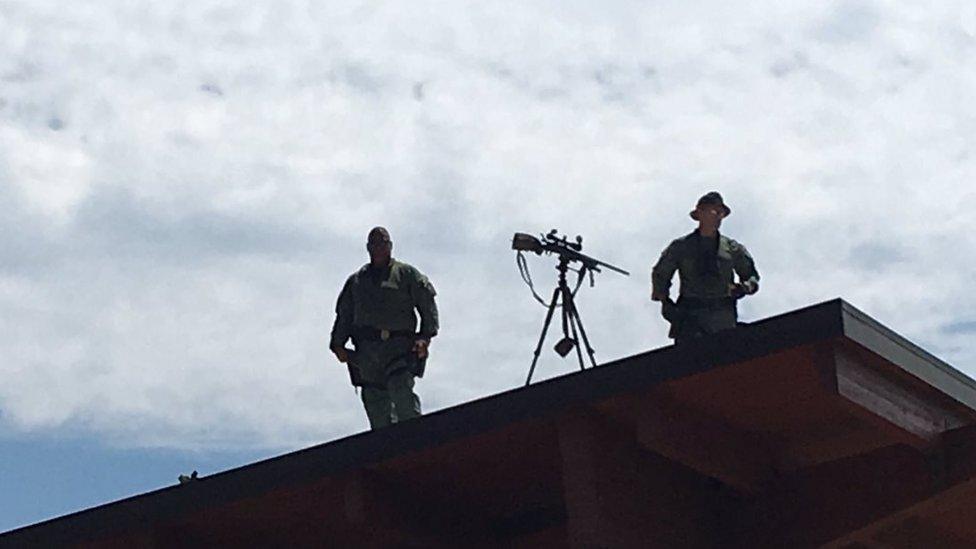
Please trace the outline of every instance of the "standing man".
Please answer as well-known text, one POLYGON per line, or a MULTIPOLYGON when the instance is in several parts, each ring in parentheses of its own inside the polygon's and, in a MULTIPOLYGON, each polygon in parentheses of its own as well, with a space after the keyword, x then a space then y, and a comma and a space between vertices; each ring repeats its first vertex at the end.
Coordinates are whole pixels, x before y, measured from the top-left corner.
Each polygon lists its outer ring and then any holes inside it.
POLYGON ((422 413, 419 398, 413 391, 415 378, 423 375, 430 341, 438 332, 438 314, 434 298, 436 292, 427 277, 414 267, 392 258, 392 241, 389 233, 384 227, 375 227, 369 232, 366 247, 371 261, 348 278, 337 300, 336 317, 331 334, 330 348, 340 362, 348 365, 353 385, 361 387, 361 396, 372 430, 418 416, 422 413), (352 338, 355 350, 346 348, 346 342, 352 338), (416 311, 421 319, 418 333, 416 311))
POLYGON ((737 327, 737 300, 758 291, 759 276, 751 256, 743 245, 719 233, 720 222, 732 212, 718 192, 709 192, 700 198, 690 215, 699 225, 695 231, 670 243, 652 270, 652 300, 662 302, 662 314, 671 324, 670 337, 680 344, 693 338, 737 327), (679 273, 680 287, 677 304, 671 301, 670 292, 673 275, 676 269, 679 273), (733 282, 733 272, 738 275, 739 282, 733 282))

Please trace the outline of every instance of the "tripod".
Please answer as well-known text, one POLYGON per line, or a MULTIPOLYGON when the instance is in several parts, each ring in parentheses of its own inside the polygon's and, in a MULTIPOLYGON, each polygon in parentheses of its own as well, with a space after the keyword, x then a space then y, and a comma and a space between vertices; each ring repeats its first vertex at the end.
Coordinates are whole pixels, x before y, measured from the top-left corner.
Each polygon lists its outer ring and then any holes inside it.
MULTIPOLYGON (((568 270, 569 259, 565 256, 561 256, 557 268, 559 272, 559 282, 553 293, 548 309, 540 338, 536 348, 525 386, 529 385, 540 355, 541 350, 556 308, 561 302, 562 314, 562 325, 563 339, 556 344, 555 349, 560 356, 565 357, 575 347, 580 370, 584 370, 584 361, 579 341, 581 337, 590 359, 592 366, 596 366, 593 349, 590 344, 582 323, 579 312, 575 305, 573 291, 568 287, 566 275, 568 270)), ((579 279, 581 283, 589 267, 585 265, 579 270, 579 279)))

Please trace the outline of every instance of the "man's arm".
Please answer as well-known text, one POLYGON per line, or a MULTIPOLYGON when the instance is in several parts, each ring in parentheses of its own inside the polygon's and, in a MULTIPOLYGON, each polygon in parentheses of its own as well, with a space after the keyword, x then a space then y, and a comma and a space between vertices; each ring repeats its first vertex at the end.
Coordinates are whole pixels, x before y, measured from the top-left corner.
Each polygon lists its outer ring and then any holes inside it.
POLYGON ((345 284, 337 300, 336 309, 336 316, 331 333, 330 340, 330 348, 336 355, 340 362, 346 362, 348 359, 348 354, 345 348, 345 344, 351 336, 353 319, 354 306, 352 292, 352 286, 353 280, 351 276, 345 284))
POLYGON ((651 277, 652 285, 651 299, 657 301, 665 301, 668 299, 673 276, 678 267, 677 242, 672 242, 662 253, 659 259, 652 269, 652 273, 651 277))
POLYGON ((735 243, 732 247, 731 252, 733 263, 733 268, 739 279, 738 287, 742 290, 733 290, 733 293, 740 293, 743 295, 750 295, 758 292, 760 276, 755 266, 755 262, 745 247, 739 243, 735 243))
POLYGON ((439 328, 439 320, 438 311, 435 300, 436 291, 427 277, 417 271, 415 281, 410 287, 412 300, 420 318, 420 326, 419 337, 414 346, 414 350, 420 358, 426 358, 430 339, 437 335, 439 328))

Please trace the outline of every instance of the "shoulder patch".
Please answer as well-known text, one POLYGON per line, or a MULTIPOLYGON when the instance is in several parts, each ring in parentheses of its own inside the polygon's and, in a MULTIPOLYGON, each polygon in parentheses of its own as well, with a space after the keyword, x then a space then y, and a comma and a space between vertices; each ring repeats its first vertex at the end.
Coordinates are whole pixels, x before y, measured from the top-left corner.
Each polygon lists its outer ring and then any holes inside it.
POLYGON ((736 251, 740 251, 744 249, 744 245, 743 247, 741 243, 731 238, 728 238, 728 245, 730 250, 736 251))

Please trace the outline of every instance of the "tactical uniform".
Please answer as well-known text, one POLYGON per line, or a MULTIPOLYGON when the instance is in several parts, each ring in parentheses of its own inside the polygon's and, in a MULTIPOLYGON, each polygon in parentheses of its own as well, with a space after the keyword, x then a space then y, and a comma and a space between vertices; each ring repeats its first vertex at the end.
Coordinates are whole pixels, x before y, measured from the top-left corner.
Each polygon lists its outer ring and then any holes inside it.
MULTIPOLYGON (((665 249, 652 271, 652 294, 666 298, 661 312, 671 323, 670 336, 680 343, 694 337, 737 327, 737 298, 757 292, 760 277, 752 258, 743 245, 717 232, 714 237, 703 237, 697 229, 691 233, 675 240, 665 249), (678 270, 680 282, 680 295, 676 305, 667 298, 672 283, 673 273, 678 270), (732 295, 729 288, 733 286, 733 273, 739 276, 738 295, 732 295)), ((699 206, 712 204, 723 208, 726 216, 732 211, 722 201, 721 195, 711 192, 699 199, 699 206)), ((698 219, 693 211, 691 217, 698 219)))
POLYGON ((411 349, 418 338, 430 340, 438 332, 438 314, 434 298, 436 293, 431 283, 419 270, 405 263, 391 259, 387 267, 375 267, 367 264, 348 278, 337 300, 335 321, 331 335, 330 348, 343 347, 348 339, 352 338, 356 351, 350 354, 349 366, 353 384, 362 387, 361 396, 371 427, 376 428, 421 415, 420 399, 413 391, 415 376, 422 376, 426 359, 419 359, 411 349), (415 309, 420 315, 420 330, 418 335, 415 309))

